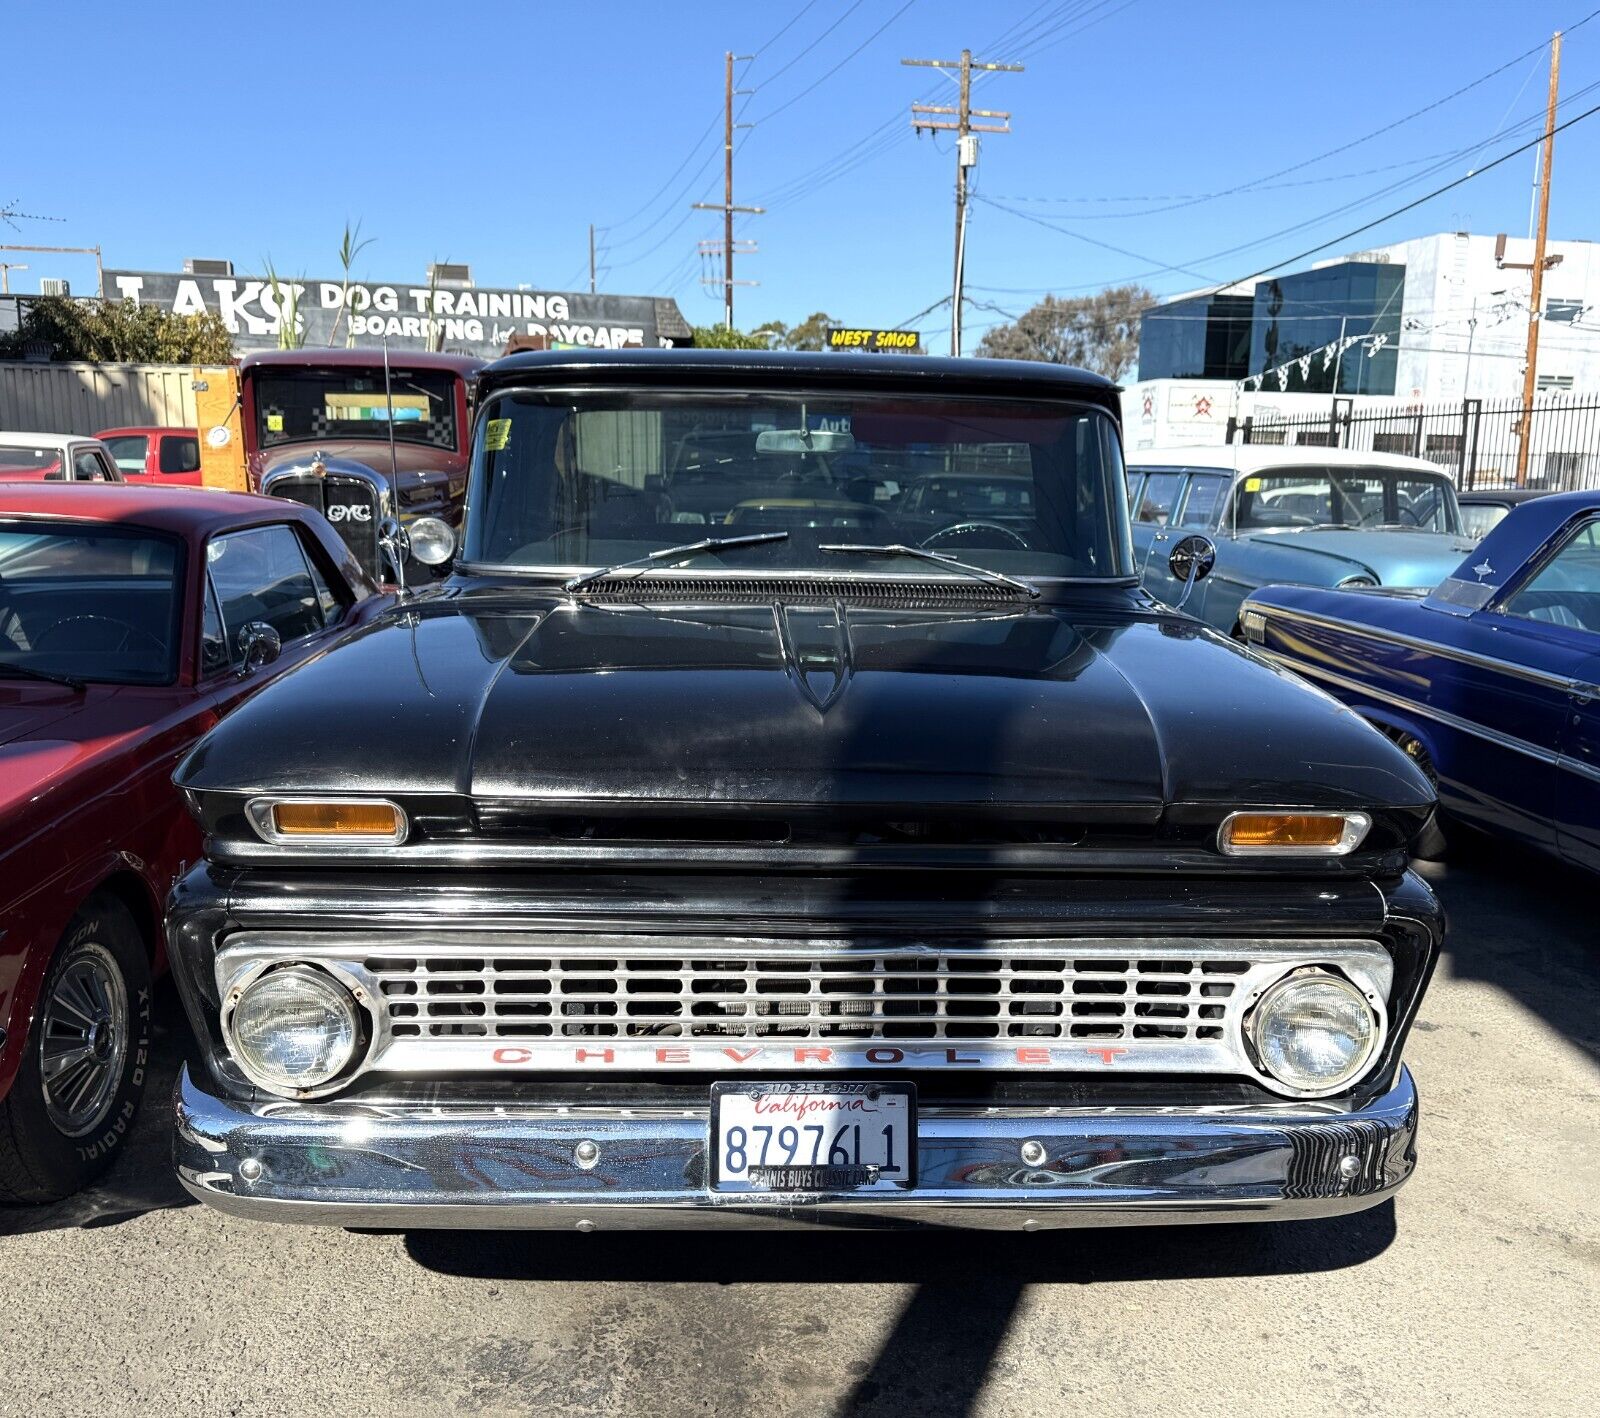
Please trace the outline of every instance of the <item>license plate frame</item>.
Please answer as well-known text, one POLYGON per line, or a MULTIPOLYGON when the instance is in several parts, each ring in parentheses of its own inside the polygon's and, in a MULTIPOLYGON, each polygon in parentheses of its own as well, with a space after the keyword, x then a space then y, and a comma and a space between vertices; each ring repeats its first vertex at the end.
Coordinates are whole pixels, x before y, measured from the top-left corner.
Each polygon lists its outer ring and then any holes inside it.
POLYGON ((711 1085, 708 1126, 707 1189, 722 1194, 812 1196, 900 1193, 915 1187, 917 1166, 917 1085, 908 1081, 806 1080, 717 1081, 711 1085), (814 1165, 775 1156, 769 1166, 751 1160, 742 1175, 725 1175, 723 1143, 727 1128, 746 1124, 724 1117, 724 1099, 760 1096, 813 1098, 825 1103, 860 1101, 861 1107, 773 1115, 774 1134, 788 1124, 802 1131, 802 1152, 811 1138, 803 1129, 824 1126, 821 1147, 825 1150, 837 1141, 852 1158, 848 1163, 814 1165), (839 1128, 853 1128, 880 1121, 894 1130, 887 1149, 879 1148, 880 1129, 837 1138, 839 1128), (896 1173, 887 1173, 882 1163, 901 1156, 896 1173), (873 1161, 857 1162, 864 1153, 873 1161))

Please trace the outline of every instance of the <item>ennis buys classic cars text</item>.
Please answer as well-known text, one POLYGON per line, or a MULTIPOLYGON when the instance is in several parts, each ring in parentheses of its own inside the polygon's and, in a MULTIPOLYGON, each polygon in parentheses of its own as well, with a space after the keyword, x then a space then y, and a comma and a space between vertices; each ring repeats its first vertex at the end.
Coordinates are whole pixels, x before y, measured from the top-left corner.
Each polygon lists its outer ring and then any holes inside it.
MULTIPOLYGON (((1413 1169, 1417 1100, 1400 1052, 1441 941, 1439 907, 1406 863, 1435 806, 1429 781, 1402 752, 1348 711, 1140 590, 1132 557, 1113 387, 1076 371, 995 363, 708 352, 513 356, 482 372, 466 520, 452 574, 245 705, 190 754, 177 777, 208 837, 207 857, 175 890, 168 948, 201 1047, 177 1097, 180 1177, 204 1201, 243 1215, 364 1225, 950 1224, 1001 1227, 1312 1215, 1355 1210, 1389 1195, 1413 1169)), ((1190 585, 1209 568, 1210 543, 1196 536, 1172 552, 1190 585)))

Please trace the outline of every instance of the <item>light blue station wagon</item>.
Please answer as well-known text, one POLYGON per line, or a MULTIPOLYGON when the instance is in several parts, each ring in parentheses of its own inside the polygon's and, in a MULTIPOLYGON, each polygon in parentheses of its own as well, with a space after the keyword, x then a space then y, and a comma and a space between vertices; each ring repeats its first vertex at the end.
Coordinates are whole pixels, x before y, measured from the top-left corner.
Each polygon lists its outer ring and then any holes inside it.
POLYGON ((1132 451, 1129 456, 1128 481, 1135 556, 1145 588, 1164 602, 1177 603, 1185 587, 1168 566, 1170 551, 1185 534, 1204 533, 1217 544, 1214 570, 1194 586, 1183 609, 1221 630, 1236 633, 1242 600, 1264 584, 1298 584, 1331 587, 1433 588, 1454 570, 1473 543, 1464 536, 1453 483, 1433 464, 1407 456, 1325 448, 1237 445, 1132 451))

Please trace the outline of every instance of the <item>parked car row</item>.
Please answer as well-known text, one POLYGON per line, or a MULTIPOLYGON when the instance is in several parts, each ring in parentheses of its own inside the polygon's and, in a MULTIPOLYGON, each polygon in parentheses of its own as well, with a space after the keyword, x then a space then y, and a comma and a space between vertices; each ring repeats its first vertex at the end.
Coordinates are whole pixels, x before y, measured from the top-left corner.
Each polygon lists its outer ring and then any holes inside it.
MULTIPOLYGON (((1276 450, 1164 451, 1123 472, 1114 386, 1078 371, 995 362, 737 352, 588 350, 513 356, 477 370, 410 357, 375 376, 359 357, 245 361, 242 410, 261 498, 193 490, 0 486, 0 871, 0 1197, 59 1196, 117 1156, 144 1078, 150 974, 169 962, 197 1044, 175 1100, 178 1177, 203 1202, 241 1216, 365 1226, 949 1225, 1019 1227, 1317 1216, 1355 1211, 1390 1196, 1414 1168, 1418 1098, 1401 1054, 1443 937, 1440 908, 1408 862, 1470 793, 1464 759, 1373 691, 1354 714, 1289 671, 1374 686, 1343 609, 1288 614, 1295 594, 1378 608, 1497 608, 1520 521, 1562 499, 1518 510, 1476 550, 1496 571, 1476 575, 1449 480, 1412 460, 1276 450), (441 587, 380 590, 409 537, 414 558, 449 573, 441 587), (1395 588, 1454 572, 1440 592, 1409 598, 1395 588)), ((1570 641, 1590 613, 1565 561, 1522 618, 1570 641)), ((1583 663, 1529 670, 1574 692, 1583 663)), ((1438 709, 1407 661, 1407 696, 1438 709)), ((1382 655, 1420 654, 1417 630, 1382 655)))

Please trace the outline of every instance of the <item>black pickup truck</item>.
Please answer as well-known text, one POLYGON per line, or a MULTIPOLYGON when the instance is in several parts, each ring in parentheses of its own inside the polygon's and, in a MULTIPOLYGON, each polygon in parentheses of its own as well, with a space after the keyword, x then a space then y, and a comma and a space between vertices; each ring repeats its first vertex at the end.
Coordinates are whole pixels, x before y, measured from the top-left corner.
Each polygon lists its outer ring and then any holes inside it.
MULTIPOLYGON (((1389 1196, 1413 1170, 1418 1101, 1400 1053, 1442 940, 1440 908, 1407 863, 1435 808, 1430 783, 1401 751, 1343 707, 1141 590, 1133 561, 1114 386, 1082 371, 1011 363, 840 355, 583 351, 507 357, 481 372, 465 522, 448 577, 257 695, 199 744, 176 775, 209 843, 170 903, 169 954, 202 1047, 177 1093, 177 1168, 194 1195, 235 1215, 365 1226, 577 1227, 935 1224, 1003 1228, 1298 1217, 1359 1210, 1389 1196)), ((1175 573, 1190 587, 1208 568, 1204 537, 1174 549, 1175 573)))

